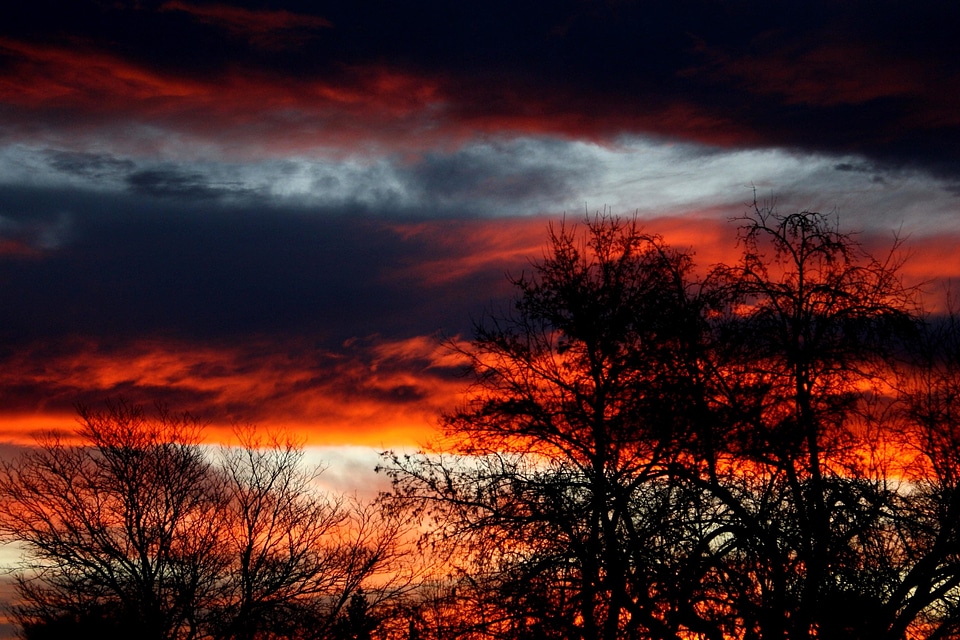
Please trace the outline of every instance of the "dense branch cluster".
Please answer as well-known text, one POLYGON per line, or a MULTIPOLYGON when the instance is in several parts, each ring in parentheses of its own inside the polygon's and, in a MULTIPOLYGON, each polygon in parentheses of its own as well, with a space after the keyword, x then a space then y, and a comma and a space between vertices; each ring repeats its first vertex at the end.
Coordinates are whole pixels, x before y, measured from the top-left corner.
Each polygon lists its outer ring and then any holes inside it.
POLYGON ((957 425, 958 326, 948 318, 922 317, 899 276, 896 245, 884 259, 874 258, 827 216, 806 212, 784 215, 756 207, 740 221, 740 262, 696 271, 691 254, 672 249, 631 222, 600 217, 578 229, 562 227, 551 234, 549 250, 531 274, 515 280, 518 295, 513 309, 481 320, 473 342, 462 350, 476 377, 469 403, 445 419, 450 441, 445 452, 389 459, 396 494, 430 524, 426 539, 448 549, 452 570, 419 623, 428 637, 601 639, 940 638, 960 635, 960 508, 957 425))
POLYGON ((101 637, 214 638, 679 640, 852 638, 888 640, 960 637, 960 323, 951 315, 924 314, 900 279, 897 245, 884 258, 874 258, 827 216, 806 211, 785 216, 756 206, 740 220, 739 261, 698 270, 691 253, 672 248, 631 221, 599 216, 580 226, 551 228, 548 250, 532 271, 513 280, 517 294, 513 307, 480 320, 471 343, 450 342, 474 375, 466 403, 443 419, 447 436, 442 447, 412 456, 385 454, 381 470, 393 480, 393 489, 369 506, 317 492, 295 445, 247 439, 212 456, 198 445, 196 426, 187 416, 146 417, 139 409, 120 404, 103 413, 81 411, 81 447, 48 438, 0 471, 0 529, 24 546, 27 565, 18 575, 13 615, 27 638, 57 637, 72 629, 95 629, 101 637))

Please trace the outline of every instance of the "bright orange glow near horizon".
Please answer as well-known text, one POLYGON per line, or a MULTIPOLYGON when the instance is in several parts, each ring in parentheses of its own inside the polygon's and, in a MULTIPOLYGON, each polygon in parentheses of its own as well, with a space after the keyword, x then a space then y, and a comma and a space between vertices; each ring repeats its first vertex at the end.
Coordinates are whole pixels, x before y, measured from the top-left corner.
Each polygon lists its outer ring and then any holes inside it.
MULTIPOLYGON (((0 384, 35 388, 38 395, 27 403, 0 409, 0 439, 18 443, 29 442, 34 433, 51 429, 70 431, 75 425, 74 402, 94 403, 119 398, 144 403, 163 401, 173 411, 192 411, 210 424, 208 438, 227 440, 234 425, 243 423, 286 429, 317 445, 416 446, 433 439, 440 415, 460 404, 469 381, 453 374, 461 362, 436 336, 414 336, 390 341, 375 335, 352 338, 337 350, 321 349, 302 340, 287 341, 264 338, 239 344, 196 344, 181 340, 149 338, 110 348, 91 338, 71 341, 54 349, 48 344, 12 354, 0 376, 0 384)), ((481 272, 520 273, 545 254, 547 235, 545 218, 460 222, 463 241, 450 246, 449 224, 420 223, 396 229, 403 236, 444 248, 437 258, 408 266, 391 277, 420 282, 425 286, 464 282, 481 272)), ((720 262, 732 263, 737 259, 736 225, 715 219, 687 216, 642 221, 642 232, 660 235, 677 250, 691 250, 700 271, 720 262)), ((911 238, 903 249, 909 256, 900 272, 908 284, 928 282, 925 303, 934 311, 945 307, 945 292, 928 283, 960 277, 960 259, 950 237, 911 238)), ((500 288, 481 295, 512 296, 509 284, 503 276, 500 288)), ((565 225, 582 225, 582 219, 567 219, 565 225)))
POLYGON ((247 345, 247 349, 205 348, 169 341, 148 341, 111 353, 98 352, 96 344, 61 357, 46 358, 43 368, 28 370, 31 356, 25 353, 21 370, 9 369, 0 374, 0 384, 29 384, 40 389, 56 388, 61 397, 41 398, 33 411, 15 410, 0 411, 0 440, 28 444, 38 432, 53 430, 69 432, 76 427, 76 416, 69 406, 85 397, 94 409, 100 402, 121 399, 148 405, 157 400, 174 412, 189 411, 208 424, 207 436, 217 441, 229 441, 234 427, 249 424, 288 431, 311 445, 362 445, 374 447, 413 446, 429 437, 440 413, 458 403, 463 381, 437 375, 432 369, 457 366, 454 358, 433 337, 418 337, 403 341, 372 344, 365 353, 343 354, 296 354, 288 344, 286 351, 274 352, 264 345, 247 345))

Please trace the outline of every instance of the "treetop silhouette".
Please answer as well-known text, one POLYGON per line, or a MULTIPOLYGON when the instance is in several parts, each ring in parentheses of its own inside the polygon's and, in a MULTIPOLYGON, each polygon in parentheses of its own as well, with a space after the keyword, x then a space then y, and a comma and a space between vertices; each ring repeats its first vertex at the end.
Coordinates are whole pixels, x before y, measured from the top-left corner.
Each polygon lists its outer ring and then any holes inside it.
MULTIPOLYGON (((931 390, 897 384, 901 372, 918 366, 905 360, 926 328, 913 295, 900 281, 897 242, 886 257, 872 257, 830 217, 810 211, 784 215, 756 206, 739 222, 740 261, 697 271, 690 252, 677 251, 630 220, 599 216, 580 226, 551 228, 549 248, 529 273, 513 280, 517 294, 511 310, 478 321, 472 343, 461 349, 475 379, 466 405, 444 418, 450 445, 443 453, 387 459, 397 498, 416 505, 428 529, 425 541, 448 549, 455 569, 431 619, 435 633, 480 638, 552 637, 613 640, 631 638, 863 638, 946 637, 958 628, 954 602, 960 577, 953 499, 931 477, 895 478, 880 473, 867 454, 880 438, 889 443, 911 418, 903 410, 931 390)), ((954 433, 956 427, 934 418, 930 431, 954 433)))

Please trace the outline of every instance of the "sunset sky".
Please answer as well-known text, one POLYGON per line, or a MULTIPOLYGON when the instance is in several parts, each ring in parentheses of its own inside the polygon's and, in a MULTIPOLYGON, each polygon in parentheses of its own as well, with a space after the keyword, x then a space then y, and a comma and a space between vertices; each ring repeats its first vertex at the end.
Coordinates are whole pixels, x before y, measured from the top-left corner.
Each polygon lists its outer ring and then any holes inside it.
POLYGON ((0 8, 0 442, 25 442, 34 431, 73 425, 74 405, 119 398, 196 412, 210 422, 214 435, 235 422, 294 429, 315 446, 408 447, 427 438, 439 412, 454 407, 466 383, 439 338, 469 338, 471 322, 511 294, 505 274, 519 274, 542 252, 548 222, 603 210, 644 220, 645 229, 696 251, 700 265, 731 259, 737 217, 756 196, 785 210, 837 212, 843 226, 882 251, 899 232, 911 256, 903 273, 912 282, 925 281, 931 301, 960 273, 960 11, 957 2, 583 1, 381 2, 29 0, 0 8))

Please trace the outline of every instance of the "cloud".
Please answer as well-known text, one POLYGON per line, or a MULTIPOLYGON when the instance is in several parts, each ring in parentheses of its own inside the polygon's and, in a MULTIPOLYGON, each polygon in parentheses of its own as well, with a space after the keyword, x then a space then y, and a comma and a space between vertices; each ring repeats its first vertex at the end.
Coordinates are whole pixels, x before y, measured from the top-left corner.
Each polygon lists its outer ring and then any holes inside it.
POLYGON ((0 366, 5 375, 3 421, 11 433, 37 427, 39 420, 70 422, 72 401, 121 394, 209 408, 218 419, 280 419, 336 441, 350 431, 404 435, 452 397, 451 368, 425 353, 433 335, 469 335, 472 319, 510 297, 506 273, 518 274, 541 254, 547 220, 577 221, 597 209, 638 218, 649 231, 696 252, 701 266, 729 258, 735 235, 734 218, 756 197, 787 210, 837 211, 843 225, 880 244, 901 226, 920 259, 905 266, 909 279, 942 282, 958 273, 950 243, 960 231, 958 208, 960 118, 955 86, 960 75, 956 6, 945 3, 794 3, 555 3, 548 6, 507 1, 436 3, 328 3, 320 17, 292 1, 257 9, 225 2, 109 3, 77 0, 50 12, 47 3, 22 3, 0 22, 0 366))
POLYGON ((603 170, 591 164, 580 148, 559 141, 522 139, 517 141, 471 145, 452 153, 429 153, 408 167, 400 168, 418 200, 426 204, 467 208, 483 213, 517 214, 541 212, 556 207, 557 203, 577 198, 587 184, 603 170))
POLYGON ((178 152, 203 153, 204 148, 219 148, 230 154, 279 156, 292 151, 313 148, 341 149, 356 144, 406 144, 419 149, 438 136, 432 135, 436 86, 428 79, 379 65, 342 68, 324 77, 291 77, 255 69, 229 69, 209 78, 151 66, 92 46, 67 46, 30 43, 0 36, 0 55, 5 52, 9 69, 0 78, 0 112, 6 116, 0 134, 9 141, 58 140, 61 147, 84 140, 97 145, 115 139, 118 126, 130 151, 155 151, 172 140, 178 152), (417 143, 411 135, 424 134, 417 143))
POLYGON ((0 376, 0 438, 24 443, 37 432, 51 428, 69 430, 76 402, 93 406, 117 397, 139 403, 163 402, 177 411, 189 411, 209 422, 213 439, 228 439, 234 424, 265 424, 287 428, 315 444, 358 444, 376 446, 414 445, 429 434, 441 412, 454 408, 466 383, 454 373, 460 363, 433 338, 422 336, 393 342, 374 336, 352 340, 332 352, 306 342, 265 340, 217 346, 158 339, 115 345, 92 338, 31 345, 7 355, 0 376))
POLYGON ((101 153, 78 152, 59 150, 50 150, 47 155, 50 166, 56 170, 91 181, 98 182, 128 174, 135 169, 135 163, 131 160, 118 158, 110 154, 101 153))
POLYGON ((161 198, 174 197, 193 201, 219 198, 226 195, 254 195, 250 191, 239 187, 239 183, 227 184, 211 184, 207 176, 197 172, 185 171, 172 166, 157 168, 145 169, 130 172, 125 180, 134 193, 161 198))
POLYGON ((704 51, 712 60, 713 74, 730 77, 746 92, 781 96, 787 105, 810 105, 829 107, 847 104, 857 105, 880 99, 892 99, 925 94, 924 70, 916 60, 889 59, 885 49, 854 41, 791 41, 790 36, 778 31, 761 34, 753 41, 750 52, 731 54, 724 51, 711 52, 707 46, 704 51))
MULTIPOLYGON (((427 436, 438 415, 457 403, 466 381, 457 376, 457 360, 439 346, 438 336, 469 337, 473 320, 506 303, 514 295, 505 274, 518 275, 543 253, 547 222, 560 216, 498 217, 414 216, 402 208, 387 216, 345 207, 322 210, 264 199, 258 206, 224 203, 192 188, 216 182, 189 167, 157 177, 153 185, 164 198, 132 188, 115 191, 0 186, 0 286, 0 313, 0 436, 17 439, 42 428, 70 428, 74 403, 121 397, 140 402, 166 401, 173 407, 203 412, 224 435, 234 421, 290 426, 319 444, 409 445, 427 436)), ((736 228, 726 218, 744 212, 742 202, 682 211, 670 217, 640 216, 645 229, 681 249, 692 249, 700 267, 734 259, 736 228)), ((943 282, 960 276, 956 247, 959 230, 931 232, 914 224, 906 248, 915 255, 903 269, 908 282, 932 281, 929 303, 936 309, 943 282)), ((113 157, 65 156, 40 152, 54 170, 69 175, 98 175, 110 183, 145 170, 113 157)), ((491 165, 509 165, 510 152, 484 147, 451 157, 453 176, 466 165, 501 176, 491 165)), ((865 181, 871 173, 836 169, 837 164, 866 167, 855 160, 824 161, 812 170, 812 183, 821 184, 820 175, 865 181)), ((437 180, 437 165, 412 163, 395 173, 416 184, 437 180)), ((450 201, 485 198, 482 187, 467 179, 448 190, 450 201)), ((889 228, 873 221, 861 238, 883 251, 891 240, 889 228)), ((658 202, 670 201, 675 176, 642 177, 642 184, 659 184, 658 202)), ((704 172, 716 176, 725 160, 721 154, 700 162, 704 172)), ((878 200, 890 198, 890 185, 873 185, 878 200)), ((547 145, 541 148, 562 159, 572 151, 547 145)), ((667 148, 676 162, 690 150, 667 148)), ((568 215, 568 225, 581 221, 580 211, 568 215)), ((798 167, 788 164, 776 170, 790 175, 798 167)), ((537 189, 517 199, 541 197, 537 189)))
POLYGON ((124 128, 125 144, 234 157, 278 157, 288 153, 416 153, 439 149, 447 152, 488 137, 554 137, 614 144, 624 135, 650 136, 729 148, 777 148, 837 156, 860 155, 889 167, 919 169, 944 177, 960 176, 955 150, 960 132, 956 92, 947 91, 960 78, 960 50, 950 26, 960 15, 947 3, 929 3, 907 10, 896 3, 881 3, 864 12, 858 3, 771 7, 767 3, 701 4, 696 12, 666 3, 566 3, 546 10, 495 0, 484 4, 458 3, 456 7, 383 5, 373 12, 348 3, 331 7, 323 19, 287 9, 257 11, 220 4, 167 3, 160 12, 97 8, 86 21, 78 9, 68 39, 56 30, 61 18, 27 14, 27 26, 0 28, 5 70, 0 79, 0 100, 6 140, 53 142, 63 149, 82 140, 103 142, 124 128), (237 46, 236 39, 289 31, 323 32, 294 51, 261 51, 237 46))
MULTIPOLYGON (((451 249, 408 233, 407 226, 427 219, 377 215, 349 207, 327 210, 255 201, 242 205, 206 200, 175 182, 172 196, 161 198, 126 192, 107 194, 69 189, 0 187, 2 238, 42 252, 32 258, 10 248, 0 259, 0 298, 18 302, 0 306, 0 338, 10 344, 74 335, 104 336, 124 340, 139 336, 163 335, 187 340, 236 339, 253 335, 318 336, 329 346, 350 338, 381 332, 388 338, 446 330, 455 334, 469 325, 469 315, 497 293, 506 265, 479 261, 477 269, 437 283, 413 278, 408 266, 430 261, 451 249)), ((459 230, 447 229, 445 243, 472 236, 474 229, 466 224, 459 230)), ((470 249, 481 253, 493 248, 474 242, 470 249)), ((545 220, 530 222, 543 229, 545 220)))
MULTIPOLYGON (((0 354, 0 437, 19 441, 44 428, 70 429, 75 402, 96 403, 119 397, 138 402, 164 401, 174 408, 193 411, 210 420, 214 438, 224 438, 235 421, 290 427, 317 444, 410 445, 428 438, 439 414, 456 406, 466 385, 457 356, 443 347, 439 337, 469 338, 472 320, 506 303, 514 293, 504 274, 518 275, 540 256, 545 236, 544 219, 390 222, 358 221, 302 225, 282 217, 265 226, 226 216, 220 223, 240 228, 231 236, 220 226, 167 229, 161 224, 133 226, 123 214, 124 223, 102 217, 91 227, 81 218, 72 244, 36 257, 0 256, 0 280, 4 299, 18 301, 0 310, 4 349, 0 354), (253 251, 253 237, 265 244, 253 251), (176 230, 181 242, 168 242, 176 230), (23 280, 13 287, 13 273, 23 280)), ((693 250, 700 269, 736 259, 736 226, 720 219, 700 216, 644 220, 644 231, 660 234, 674 247, 693 250)), ((907 284, 926 283, 927 305, 941 310, 948 280, 960 278, 960 262, 954 249, 960 237, 944 233, 909 237, 904 249, 911 255, 901 271, 907 284)), ((890 233, 867 232, 859 237, 878 255, 891 246, 890 233)))
POLYGON ((327 20, 318 16, 299 14, 284 10, 251 10, 224 4, 197 5, 175 0, 161 4, 159 11, 182 11, 201 22, 223 28, 234 36, 246 39, 255 46, 270 49, 294 48, 313 35, 316 30, 334 26, 327 20))
POLYGON ((70 241, 73 229, 73 220, 69 214, 61 212, 37 215, 28 219, 19 219, 13 216, 4 217, 0 214, 0 254, 11 257, 36 258, 47 252, 58 249, 66 243, 70 241))
POLYGON ((495 221, 456 221, 444 220, 399 224, 394 227, 405 243, 430 249, 420 252, 421 259, 403 265, 391 273, 391 279, 396 282, 412 280, 428 286, 446 287, 457 283, 452 302, 463 304, 477 289, 488 291, 488 298, 509 296, 505 275, 512 272, 516 275, 529 266, 529 260, 541 255, 546 237, 547 222, 541 218, 509 218, 495 221), (497 279, 490 281, 490 274, 495 274, 497 279))
POLYGON ((201 84, 158 72, 113 54, 88 48, 72 49, 65 46, 38 44, 7 38, 0 38, 0 49, 10 66, 0 80, 0 98, 5 104, 25 107, 80 108, 98 111, 107 111, 135 101, 146 101, 159 108, 164 100, 201 96, 207 92, 201 84))

